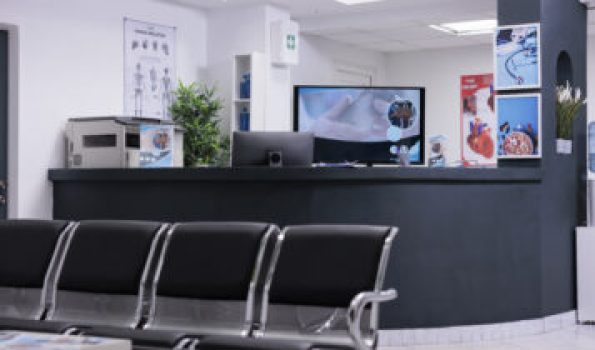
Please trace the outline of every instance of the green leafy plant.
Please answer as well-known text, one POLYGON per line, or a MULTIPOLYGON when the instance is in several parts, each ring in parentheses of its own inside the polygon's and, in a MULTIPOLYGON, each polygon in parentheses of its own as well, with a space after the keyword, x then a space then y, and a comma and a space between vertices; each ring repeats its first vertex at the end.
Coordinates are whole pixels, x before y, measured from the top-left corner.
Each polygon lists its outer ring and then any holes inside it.
POLYGON ((581 93, 581 88, 573 89, 568 81, 566 85, 558 86, 557 89, 557 101, 556 105, 557 121, 557 132, 558 138, 569 140, 572 140, 572 130, 574 121, 581 107, 586 103, 586 99, 583 99, 581 93))
POLYGON ((226 165, 229 161, 229 138, 222 137, 219 126, 220 120, 218 115, 222 108, 222 100, 216 97, 216 88, 194 83, 187 85, 180 82, 174 94, 175 100, 171 107, 171 113, 174 121, 185 129, 184 142, 184 162, 187 167, 203 165, 226 165))

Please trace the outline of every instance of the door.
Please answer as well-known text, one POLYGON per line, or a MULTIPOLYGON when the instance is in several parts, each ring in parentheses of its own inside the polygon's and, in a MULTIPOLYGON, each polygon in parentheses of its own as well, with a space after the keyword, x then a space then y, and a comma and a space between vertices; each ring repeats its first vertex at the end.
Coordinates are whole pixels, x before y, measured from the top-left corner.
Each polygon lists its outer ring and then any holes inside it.
POLYGON ((7 155, 8 144, 7 140, 8 134, 8 72, 8 55, 9 41, 8 32, 0 30, 0 219, 6 219, 7 212, 6 208, 6 190, 7 168, 7 155))

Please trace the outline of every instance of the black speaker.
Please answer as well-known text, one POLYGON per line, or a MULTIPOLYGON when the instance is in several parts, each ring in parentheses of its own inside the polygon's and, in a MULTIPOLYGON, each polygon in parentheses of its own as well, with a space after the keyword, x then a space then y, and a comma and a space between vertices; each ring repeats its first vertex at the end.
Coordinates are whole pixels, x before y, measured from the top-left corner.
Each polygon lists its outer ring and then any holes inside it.
POLYGON ((282 167, 283 165, 283 156, 282 151, 269 151, 268 154, 268 159, 269 167, 282 167))

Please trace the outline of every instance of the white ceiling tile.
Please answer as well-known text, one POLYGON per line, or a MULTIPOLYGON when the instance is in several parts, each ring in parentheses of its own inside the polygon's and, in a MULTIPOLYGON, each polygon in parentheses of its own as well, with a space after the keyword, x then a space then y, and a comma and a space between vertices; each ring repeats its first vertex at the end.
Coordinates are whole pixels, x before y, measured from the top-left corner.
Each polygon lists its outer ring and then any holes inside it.
POLYGON ((353 44, 362 44, 383 42, 387 41, 388 38, 377 35, 377 33, 371 32, 352 31, 342 34, 326 35, 328 36, 324 36, 329 39, 334 40, 341 42, 353 44))
POLYGON ((418 25, 420 26, 413 27, 399 28, 384 30, 380 30, 375 33, 379 36, 387 39, 398 40, 405 40, 410 41, 412 40, 423 39, 442 38, 448 36, 449 34, 435 30, 426 25, 418 25))
MULTIPOLYGON (((172 0, 161 0, 207 9, 221 9, 252 5, 271 4, 286 8, 300 24, 303 33, 318 35, 336 41, 383 52, 414 50, 422 48, 435 48, 463 46, 473 44, 490 43, 489 39, 478 38, 464 39, 448 36, 430 29, 427 25, 458 21, 497 18, 497 0, 387 0, 355 6, 346 6, 334 0, 172 0)), ((595 32, 595 24, 591 31, 595 32)))

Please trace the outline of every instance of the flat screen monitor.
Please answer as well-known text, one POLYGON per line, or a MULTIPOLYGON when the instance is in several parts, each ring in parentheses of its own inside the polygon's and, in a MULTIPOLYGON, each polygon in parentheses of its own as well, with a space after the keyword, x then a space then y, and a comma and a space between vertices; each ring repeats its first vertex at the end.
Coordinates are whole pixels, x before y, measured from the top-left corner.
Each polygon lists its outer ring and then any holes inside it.
POLYGON ((424 164, 424 128, 425 106, 425 89, 418 87, 366 87, 344 86, 296 86, 294 93, 294 130, 301 132, 312 132, 315 136, 314 162, 327 162, 394 163, 399 162, 399 154, 408 154, 411 164, 424 164))
POLYGON ((311 167, 313 162, 314 136, 312 133, 292 132, 234 132, 232 143, 232 167, 276 166, 279 167, 311 167))

